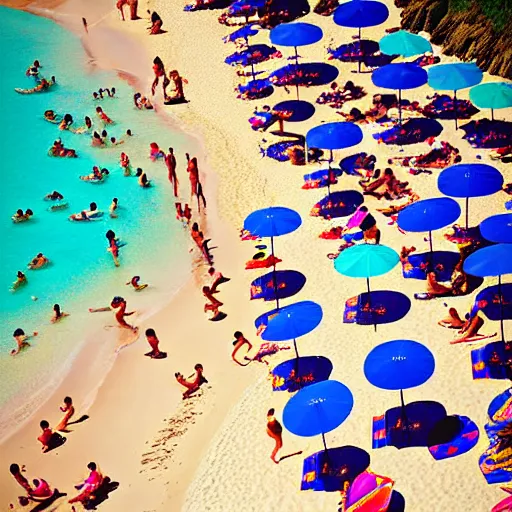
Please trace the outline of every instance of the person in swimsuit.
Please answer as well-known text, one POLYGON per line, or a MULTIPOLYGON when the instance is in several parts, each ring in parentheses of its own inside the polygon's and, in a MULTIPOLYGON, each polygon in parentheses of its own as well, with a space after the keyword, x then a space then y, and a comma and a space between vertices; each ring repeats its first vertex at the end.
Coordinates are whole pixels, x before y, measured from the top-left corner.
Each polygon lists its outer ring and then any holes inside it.
POLYGON ((282 427, 278 420, 275 417, 275 410, 272 408, 267 411, 267 432, 268 436, 272 438, 275 442, 275 446, 270 456, 271 460, 277 464, 279 463, 279 460, 276 460, 276 456, 278 452, 283 446, 282 435, 282 427))
POLYGON ((138 327, 130 325, 125 321, 124 317, 133 315, 136 311, 126 312, 127 304, 124 298, 117 296, 111 301, 111 308, 115 310, 116 309, 115 317, 120 327, 132 330, 134 332, 138 332, 138 327))
POLYGON ((140 283, 140 276, 134 276, 130 281, 125 284, 127 285, 131 285, 135 290, 136 291, 140 291, 148 287, 148 284, 146 284, 140 283))
POLYGON ((146 173, 140 168, 137 168, 136 175, 138 178, 138 182, 141 187, 146 188, 150 187, 151 186, 151 182, 152 181, 148 180, 146 173))
POLYGON ((75 412, 74 406, 73 406, 71 397, 68 396, 64 398, 63 405, 59 409, 64 413, 64 416, 60 422, 55 428, 54 430, 67 432, 66 431, 69 421, 75 412))
POLYGON ((200 364, 196 364, 194 368, 196 374, 193 374, 186 379, 184 377, 181 373, 175 373, 175 377, 178 383, 179 383, 188 389, 183 393, 183 398, 185 399, 198 390, 203 383, 208 383, 207 379, 203 376, 203 366, 200 364))
POLYGON ((191 201, 195 195, 197 197, 197 190, 199 179, 199 173, 197 163, 197 158, 190 159, 188 153, 186 155, 188 163, 187 166, 187 172, 189 173, 189 177, 191 188, 191 201))
POLYGON ((27 336, 22 328, 18 328, 13 332, 13 337, 16 341, 17 345, 17 349, 13 349, 11 352, 11 355, 17 355, 23 348, 31 346, 30 345, 27 340, 38 335, 38 332, 33 332, 32 336, 27 336))
POLYGON ((69 314, 65 312, 61 311, 61 309, 59 304, 54 304, 53 310, 53 314, 51 320, 52 324, 53 323, 59 322, 63 318, 69 316, 69 314))
POLYGON ((58 201, 63 200, 64 198, 64 196, 57 191, 53 191, 52 193, 47 194, 44 198, 45 200, 58 201))
POLYGON ((15 282, 14 282, 12 286, 11 291, 15 291, 22 286, 28 283, 28 281, 24 273, 18 270, 17 274, 17 278, 15 282))
POLYGON ((90 500, 94 498, 94 492, 100 487, 103 482, 103 477, 101 473, 98 469, 96 463, 91 462, 86 466, 90 471, 88 478, 81 484, 74 487, 78 490, 81 490, 81 493, 67 502, 71 504, 78 502, 84 502, 90 500))
POLYGON ((49 426, 49 422, 43 419, 40 423, 40 428, 42 429, 42 433, 37 439, 42 445, 42 450, 44 454, 49 450, 53 435, 52 429, 49 426))
POLYGON ((94 131, 93 134, 91 141, 91 145, 94 147, 101 147, 105 146, 105 141, 103 140, 98 132, 94 131))
POLYGON ((21 474, 21 470, 18 464, 13 463, 12 465, 11 463, 9 470, 12 475, 16 481, 28 494, 32 494, 32 489, 27 479, 21 474))
POLYGON ((120 165, 122 169, 123 167, 123 173, 125 177, 131 176, 131 167, 129 158, 127 154, 123 152, 122 152, 120 156, 120 165))
POLYGON ((39 269, 45 266, 49 263, 50 260, 43 255, 43 253, 38 253, 34 259, 28 264, 28 268, 32 270, 39 269))
POLYGON ((212 311, 213 315, 211 319, 215 319, 220 313, 219 308, 224 304, 214 297, 209 286, 203 286, 202 291, 204 297, 209 301, 204 306, 204 312, 212 311))
POLYGON ((247 345, 247 354, 251 350, 253 346, 244 336, 242 332, 237 331, 233 334, 235 339, 233 342, 234 349, 231 355, 233 361, 237 363, 237 364, 241 364, 236 357, 237 352, 245 345, 247 345))
POLYGON ((165 153, 160 149, 158 144, 156 142, 152 142, 151 144, 150 142, 150 152, 149 157, 153 162, 160 158, 164 158, 165 157, 165 153))
POLYGON ((165 157, 165 163, 168 170, 168 178, 170 182, 173 187, 174 196, 178 198, 178 181, 176 173, 176 168, 177 164, 175 156, 172 147, 169 147, 169 153, 165 157))
POLYGON ((156 35, 164 33, 162 29, 163 22, 161 18, 158 14, 158 13, 154 11, 152 12, 148 10, 148 14, 150 14, 151 25, 148 29, 150 35, 156 35))
POLYGON ((96 108, 96 112, 99 119, 103 124, 113 124, 113 122, 106 114, 100 106, 97 106, 96 108))
POLYGON ((152 350, 144 355, 146 356, 159 359, 163 353, 159 349, 159 340, 156 334, 154 329, 148 328, 145 332, 146 338, 152 350))
POLYGON ((164 98, 166 95, 166 87, 170 84, 169 80, 166 75, 165 67, 161 59, 157 55, 153 62, 153 70, 155 78, 152 84, 151 90, 154 97, 155 91, 161 77, 163 77, 163 92, 164 98))
POLYGON ((203 204, 203 208, 206 208, 206 199, 203 193, 202 183, 199 180, 197 183, 197 191, 196 191, 198 206, 198 210, 199 214, 201 210, 200 202, 202 199, 203 204))
POLYGON ((228 282, 230 279, 223 276, 221 272, 217 271, 216 271, 214 267, 210 267, 208 271, 209 276, 212 277, 213 280, 210 286, 211 292, 212 293, 216 293, 217 291, 217 287, 221 284, 228 282))
POLYGON ((106 237, 109 243, 109 247, 108 247, 107 251, 111 252, 114 262, 116 267, 120 266, 120 263, 118 259, 119 253, 119 248, 118 241, 115 234, 112 230, 108 230, 106 234, 106 237))
POLYGON ((117 218, 118 216, 116 212, 118 208, 118 198, 113 198, 112 202, 109 208, 110 216, 112 218, 117 218))
POLYGON ((26 76, 30 76, 36 78, 37 78, 39 74, 39 69, 43 66, 41 66, 39 61, 35 60, 32 65, 29 66, 26 71, 26 76))

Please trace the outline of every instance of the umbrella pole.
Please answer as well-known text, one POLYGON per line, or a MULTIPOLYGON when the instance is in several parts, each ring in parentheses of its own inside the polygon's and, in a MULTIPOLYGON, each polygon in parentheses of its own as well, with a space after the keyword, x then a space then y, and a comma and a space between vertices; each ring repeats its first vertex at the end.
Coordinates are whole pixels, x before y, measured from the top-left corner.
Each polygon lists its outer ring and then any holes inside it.
POLYGON ((498 290, 500 305, 500 326, 501 332, 502 342, 505 342, 504 328, 503 309, 502 285, 501 279, 501 275, 499 275, 498 278, 498 290))
MULTIPOLYGON (((274 291, 276 299, 276 309, 279 310, 279 306, 278 289, 277 282, 276 269, 275 260, 273 257, 273 283, 274 291)), ((273 236, 271 236, 271 253, 274 258, 274 245, 273 236)))
MULTIPOLYGON (((429 231, 429 246, 430 250, 431 260, 433 259, 433 248, 432 237, 432 233, 433 232, 429 231)), ((430 262, 433 264, 433 261, 430 262)))
POLYGON ((306 139, 304 143, 304 148, 305 164, 308 165, 308 147, 306 139))
POLYGON ((293 341, 295 352, 297 360, 298 363, 299 356, 295 337, 293 340, 293 341))
POLYGON ((400 389, 401 409, 401 413, 403 425, 403 428, 407 429, 407 432, 409 436, 408 424, 408 421, 406 413, 405 403, 404 400, 403 391, 404 390, 400 389))
POLYGON ((466 197, 466 229, 468 229, 469 221, 469 197, 466 197))
MULTIPOLYGON (((361 27, 359 27, 358 35, 359 39, 360 49, 360 53, 362 53, 361 36, 361 27)), ((358 73, 361 73, 361 67, 362 55, 360 55, 358 59, 358 73)))
POLYGON ((494 121, 494 110, 495 109, 491 108, 491 120, 494 121))
POLYGON ((401 103, 402 99, 401 94, 401 89, 399 89, 398 92, 399 93, 398 97, 398 101, 399 119, 399 126, 403 125, 402 124, 402 107, 401 103))
MULTIPOLYGON (((370 281, 368 277, 366 279, 367 283, 368 303, 370 310, 370 314, 372 319, 373 319, 373 315, 371 303, 370 281)), ((377 325, 375 321, 374 320, 373 326, 374 324, 374 330, 376 333, 377 329, 377 325)))
POLYGON ((325 435, 322 431, 322 439, 324 447, 325 452, 329 451, 328 450, 326 443, 325 436, 325 435))
MULTIPOLYGON (((298 53, 297 46, 294 47, 295 51, 295 54, 296 66, 298 66, 298 57, 299 59, 298 53)), ((299 100, 299 86, 297 82, 296 86, 296 90, 297 100, 299 100)))
POLYGON ((458 129, 458 124, 457 105, 457 101, 456 90, 454 90, 454 109, 455 125, 457 131, 458 129))
POLYGON ((331 148, 330 152, 330 156, 328 164, 328 182, 327 186, 328 188, 328 194, 330 198, 331 190, 330 190, 332 171, 331 166, 333 159, 333 153, 331 148))
POLYGON ((252 77, 254 81, 256 79, 255 74, 254 64, 255 63, 251 62, 251 67, 252 77))

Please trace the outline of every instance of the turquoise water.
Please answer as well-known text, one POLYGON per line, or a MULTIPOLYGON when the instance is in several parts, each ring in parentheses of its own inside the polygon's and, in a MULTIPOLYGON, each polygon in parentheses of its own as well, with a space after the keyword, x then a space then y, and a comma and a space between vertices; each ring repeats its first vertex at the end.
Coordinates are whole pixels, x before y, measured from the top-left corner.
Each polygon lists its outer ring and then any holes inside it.
POLYGON ((173 130, 153 112, 136 110, 132 103, 133 90, 113 73, 95 72, 90 66, 79 40, 61 27, 46 19, 1 7, 0 47, 2 56, 2 79, 0 83, 3 124, 1 140, 2 162, 2 191, 0 205, 0 326, 0 372, 2 379, 0 390, 0 426, 12 416, 13 396, 17 407, 46 386, 51 387, 60 377, 86 337, 105 322, 105 316, 88 314, 87 308, 108 305, 113 295, 123 295, 144 316, 162 306, 186 279, 191 269, 183 228, 175 219, 174 201, 163 162, 150 162, 148 155, 149 142, 157 141, 163 149, 173 145, 178 159, 178 175, 184 172, 184 151, 191 151, 192 143, 181 131, 173 130), (58 126, 44 120, 43 112, 50 108, 61 114, 71 113, 77 126, 82 126, 84 116, 89 115, 94 123, 97 104, 117 123, 107 131, 118 138, 129 128, 135 133, 125 144, 107 150, 90 147, 90 136, 58 131, 58 126), (36 58, 42 63, 42 76, 56 75, 58 85, 45 94, 19 95, 12 89, 33 87, 34 81, 23 73, 36 58), (133 167, 142 167, 155 186, 145 190, 139 186, 135 177, 124 177, 118 161, 122 150, 129 155, 133 167), (40 331, 31 348, 13 358, 8 354, 15 344, 11 334, 19 326, 27 332, 40 331), (100 222, 72 222, 68 220, 70 214, 86 209, 93 200, 107 213, 100 222), (121 267, 115 269, 104 234, 111 228, 126 245, 120 252, 121 267), (59 135, 66 147, 77 149, 78 159, 50 158, 46 152, 59 135), (97 185, 81 181, 78 176, 89 174, 93 165, 109 168, 110 175, 106 183, 97 185), (61 192, 70 205, 65 211, 49 212, 44 196, 54 190, 61 192), (153 286, 137 295, 124 284, 135 274, 153 286), (39 270, 27 270, 27 264, 39 252, 43 252, 51 261, 50 267, 39 270), (99 88, 113 86, 117 89, 117 98, 94 102, 91 93, 99 88), (10 218, 18 208, 34 210, 34 217, 26 223, 14 224, 10 218), (71 315, 56 326, 49 323, 54 302, 71 315), (9 291, 19 269, 25 272, 29 283, 14 293, 9 291), (107 212, 113 196, 119 198, 119 218, 111 219, 107 212))

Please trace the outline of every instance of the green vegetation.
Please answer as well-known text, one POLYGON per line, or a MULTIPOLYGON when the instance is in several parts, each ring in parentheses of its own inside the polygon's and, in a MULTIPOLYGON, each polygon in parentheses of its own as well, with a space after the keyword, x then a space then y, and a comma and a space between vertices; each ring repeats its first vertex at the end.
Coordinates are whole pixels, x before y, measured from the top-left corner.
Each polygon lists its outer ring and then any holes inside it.
POLYGON ((491 20, 493 26, 497 32, 501 32, 511 24, 512 16, 512 0, 449 0, 450 9, 457 11, 462 11, 467 10, 475 3, 479 5, 484 15, 491 20))

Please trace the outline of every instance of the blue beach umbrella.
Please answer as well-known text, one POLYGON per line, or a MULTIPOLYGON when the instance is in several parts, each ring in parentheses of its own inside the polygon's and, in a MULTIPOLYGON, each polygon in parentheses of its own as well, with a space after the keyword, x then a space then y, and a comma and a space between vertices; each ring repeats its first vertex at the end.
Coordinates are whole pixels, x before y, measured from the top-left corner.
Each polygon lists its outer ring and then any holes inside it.
POLYGON ((332 362, 324 356, 302 356, 284 362, 279 364, 271 371, 273 391, 284 391, 295 392, 305 387, 319 382, 328 380, 333 368, 332 362))
POLYGON ((466 258, 463 264, 463 269, 467 274, 479 277, 498 277, 498 293, 500 301, 500 322, 502 341, 505 341, 503 318, 503 308, 502 283, 501 276, 512 273, 512 244, 502 243, 484 248, 478 250, 466 258))
POLYGON ((485 239, 496 243, 512 243, 512 213, 503 213, 505 214, 500 214, 489 217, 480 223, 480 232, 485 239))
MULTIPOLYGON (((334 23, 340 26, 350 28, 357 28, 359 41, 361 41, 361 29, 367 27, 376 26, 386 21, 389 16, 389 10, 385 4, 374 0, 351 0, 340 5, 335 11, 333 17, 334 23)), ((361 69, 361 58, 358 64, 359 73, 361 69)))
POLYGON ((321 28, 313 24, 302 22, 296 22, 292 23, 287 23, 279 25, 270 31, 270 39, 273 45, 292 47, 295 49, 295 55, 296 63, 298 63, 298 58, 297 47, 311 45, 321 40, 323 36, 323 32, 321 28))
MULTIPOLYGON (((336 271, 345 276, 356 278, 366 278, 369 305, 371 310, 370 277, 374 277, 382 275, 388 272, 398 264, 399 260, 399 255, 392 249, 386 246, 380 245, 363 244, 350 247, 342 252, 334 261, 334 267, 336 271)), ((374 326, 375 332, 377 327, 375 322, 374 326)))
POLYGON ((454 91, 454 112, 456 128, 458 128, 457 119, 457 98, 456 94, 458 90, 467 88, 479 84, 483 77, 483 73, 475 63, 449 63, 447 64, 438 64, 430 67, 428 71, 428 83, 434 90, 443 90, 454 91))
POLYGON ((501 173, 494 167, 486 164, 474 163, 468 164, 459 164, 453 165, 443 170, 438 177, 438 188, 443 194, 453 197, 466 198, 466 229, 468 228, 469 206, 469 197, 481 197, 493 194, 501 190, 504 181, 501 173))
POLYGON ((400 391, 402 414, 405 424, 407 421, 403 390, 419 386, 426 382, 433 375, 435 368, 435 362, 434 357, 430 350, 422 344, 411 340, 394 340, 382 344, 374 348, 368 355, 364 363, 364 373, 368 381, 376 387, 383 389, 400 391))
POLYGON ((398 100, 399 116, 400 125, 402 121, 401 110, 401 94, 402 90, 414 89, 427 83, 428 75, 426 71, 416 64, 408 63, 392 63, 377 69, 372 74, 371 80, 376 86, 388 89, 398 90, 399 102, 398 100))
POLYGON ((432 240, 432 231, 448 226, 457 220, 461 213, 461 209, 458 203, 454 199, 441 197, 422 200, 415 202, 399 212, 397 220, 398 226, 405 231, 416 232, 428 232, 429 236, 430 252, 433 253, 432 240))
POLYGON ((332 380, 327 380, 304 388, 288 400, 283 412, 283 424, 293 434, 304 437, 311 437, 321 434, 325 450, 327 450, 325 439, 325 434, 335 429, 344 422, 350 414, 354 403, 352 394, 348 388, 340 382, 332 380))
POLYGON ((363 132, 359 126, 353 123, 347 122, 335 122, 331 123, 325 123, 311 129, 306 133, 306 143, 309 148, 325 149, 330 150, 329 168, 333 160, 332 150, 342 149, 354 146, 360 143, 363 139, 363 132))
MULTIPOLYGON (((274 237, 284 235, 295 231, 301 225, 302 220, 299 214, 295 211, 291 209, 283 207, 270 207, 257 210, 248 215, 244 221, 244 229, 253 235, 261 237, 271 237, 271 252, 274 256, 274 237)), ((275 273, 276 271, 274 263, 273 267, 274 279, 274 287, 277 291, 277 285, 275 273)), ((279 300, 276 296, 277 307, 279 307, 279 300)))
POLYGON ((512 107, 512 84, 504 82, 492 82, 478 85, 470 89, 470 101, 480 108, 491 108, 491 119, 494 120, 494 109, 499 109, 512 107))
POLYGON ((320 305, 312 301, 301 301, 282 308, 273 315, 269 317, 267 324, 261 335, 262 339, 269 341, 282 341, 293 340, 296 356, 299 357, 296 342, 296 338, 303 336, 314 330, 320 323, 323 316, 323 312, 320 305))
POLYGON ((384 36, 379 42, 379 46, 382 53, 389 55, 399 55, 403 57, 411 57, 424 54, 432 51, 432 47, 429 41, 420 35, 414 34, 405 30, 401 30, 384 36))

